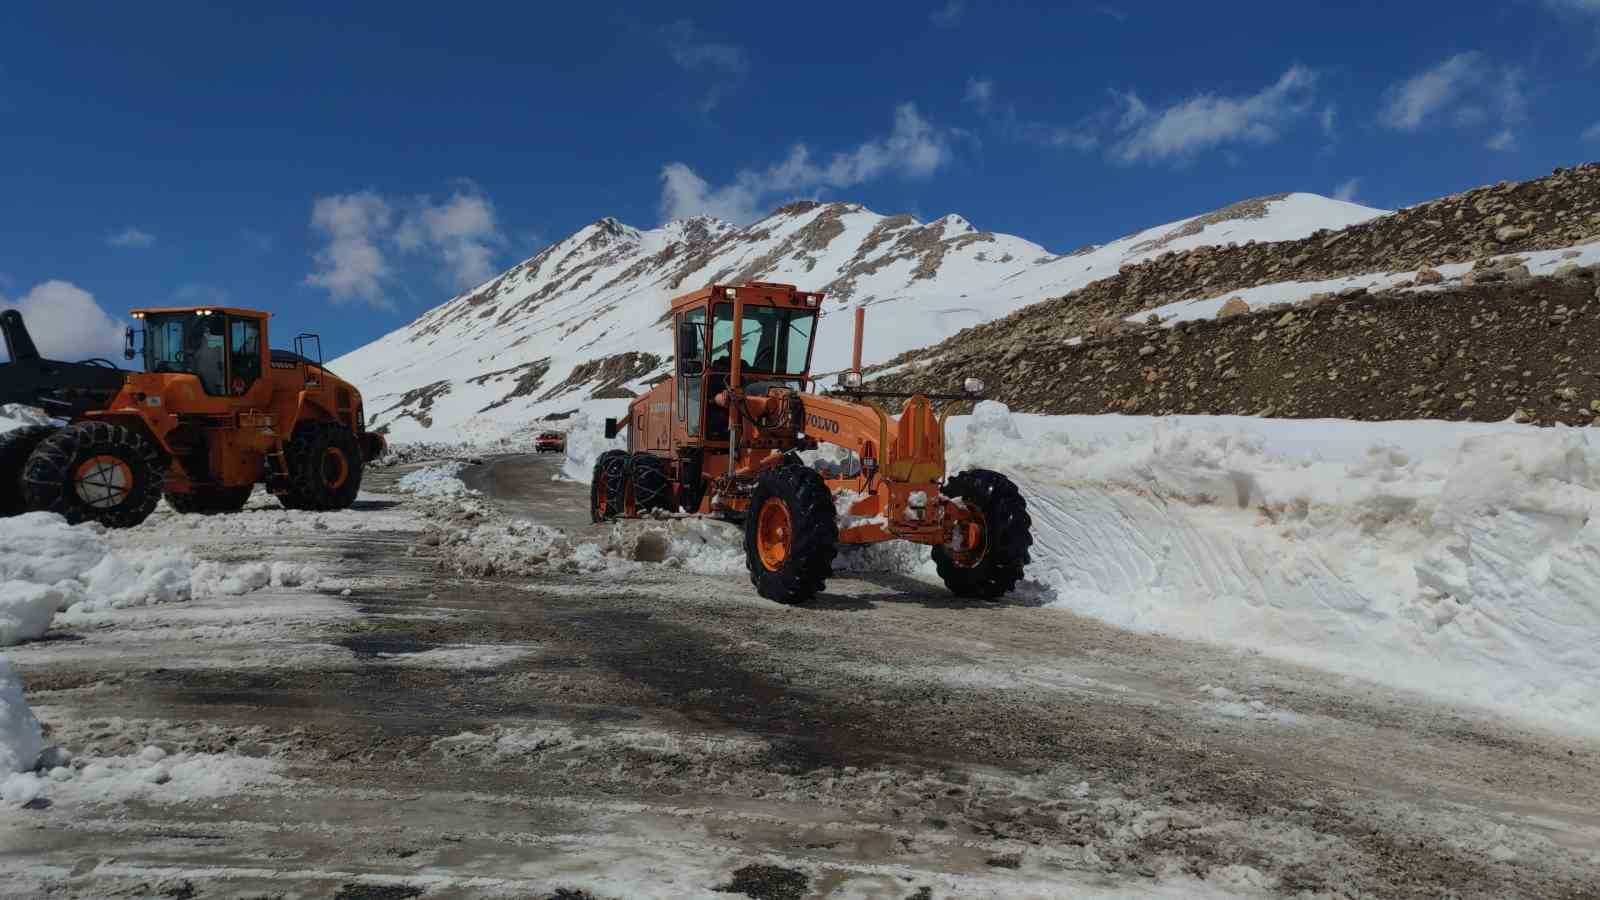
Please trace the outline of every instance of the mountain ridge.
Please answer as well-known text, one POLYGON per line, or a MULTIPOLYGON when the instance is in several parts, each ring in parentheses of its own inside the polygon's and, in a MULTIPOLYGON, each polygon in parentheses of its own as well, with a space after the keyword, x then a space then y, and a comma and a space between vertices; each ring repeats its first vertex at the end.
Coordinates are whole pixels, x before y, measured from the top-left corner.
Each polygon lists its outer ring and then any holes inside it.
MULTIPOLYGON (((1340 228, 1387 214, 1381 211, 1301 192, 1254 198, 1060 255, 1022 237, 980 229, 955 212, 924 223, 907 214, 881 215, 856 202, 794 201, 744 228, 707 216, 673 220, 653 229, 641 229, 604 216, 471 290, 463 292, 331 364, 364 388, 371 425, 405 439, 457 431, 469 438, 497 436, 531 421, 598 403, 610 410, 666 372, 668 340, 660 332, 669 298, 709 282, 790 281, 826 293, 825 319, 860 306, 868 308, 867 362, 879 362, 1114 274, 1130 262, 1210 244, 1301 237, 1319 228, 1340 228)), ((848 363, 848 325, 823 326, 813 369, 830 372, 848 363)))

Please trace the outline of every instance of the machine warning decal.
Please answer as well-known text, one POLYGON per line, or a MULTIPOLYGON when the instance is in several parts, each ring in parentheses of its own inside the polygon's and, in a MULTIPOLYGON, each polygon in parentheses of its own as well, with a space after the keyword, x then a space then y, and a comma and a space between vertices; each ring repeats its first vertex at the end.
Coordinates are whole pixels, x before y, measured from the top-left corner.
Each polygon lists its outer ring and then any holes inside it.
POLYGON ((841 430, 838 422, 834 420, 824 418, 818 415, 807 413, 806 420, 808 426, 833 433, 837 433, 841 430))

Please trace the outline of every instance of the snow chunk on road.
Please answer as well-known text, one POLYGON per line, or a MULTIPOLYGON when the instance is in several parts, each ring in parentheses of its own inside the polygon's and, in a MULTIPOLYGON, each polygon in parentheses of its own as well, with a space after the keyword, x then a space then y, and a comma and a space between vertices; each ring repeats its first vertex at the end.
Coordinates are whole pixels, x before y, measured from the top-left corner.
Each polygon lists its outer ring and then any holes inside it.
POLYGON ((401 491, 423 497, 453 497, 478 495, 479 492, 469 489, 458 476, 467 466, 466 462, 452 461, 412 471, 398 480, 396 487, 401 491))
POLYGON ((34 795, 34 785, 28 773, 34 768, 45 745, 40 724, 24 698, 22 683, 8 659, 0 655, 0 797, 6 802, 27 803, 34 795))
POLYGON ((564 449, 565 459, 555 479, 587 483, 592 480, 594 463, 603 452, 613 449, 626 450, 626 445, 622 438, 606 438, 604 434, 604 420, 584 411, 572 416, 565 437, 564 449))
POLYGON ((1586 430, 1463 423, 1374 423, 1243 419, 1013 416, 1000 404, 983 403, 970 418, 951 420, 950 471, 970 465, 998 469, 1016 478, 1030 504, 1035 540, 1028 576, 1049 590, 1054 604, 1125 627, 1244 647, 1278 657, 1500 711, 1565 730, 1600 734, 1600 664, 1592 653, 1600 625, 1600 442, 1586 430))

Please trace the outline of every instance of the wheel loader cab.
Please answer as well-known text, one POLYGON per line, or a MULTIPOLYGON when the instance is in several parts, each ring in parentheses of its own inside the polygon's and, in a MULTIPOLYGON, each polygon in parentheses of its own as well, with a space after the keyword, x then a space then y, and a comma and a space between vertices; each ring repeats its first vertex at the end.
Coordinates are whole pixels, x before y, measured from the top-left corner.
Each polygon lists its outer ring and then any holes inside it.
POLYGON ((137 310, 133 315, 143 323, 144 339, 143 351, 145 371, 150 374, 190 374, 197 378, 204 393, 212 397, 244 397, 262 380, 266 315, 239 310, 137 310))

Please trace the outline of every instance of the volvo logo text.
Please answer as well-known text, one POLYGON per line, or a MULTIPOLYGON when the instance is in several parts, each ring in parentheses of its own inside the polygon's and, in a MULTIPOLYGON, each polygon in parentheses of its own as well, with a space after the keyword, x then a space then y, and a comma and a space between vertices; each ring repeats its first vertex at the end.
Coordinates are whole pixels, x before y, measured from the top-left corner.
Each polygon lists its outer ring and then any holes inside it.
POLYGON ((840 424, 836 421, 824 418, 815 414, 807 414, 806 419, 808 426, 833 433, 838 433, 840 430, 840 424))

